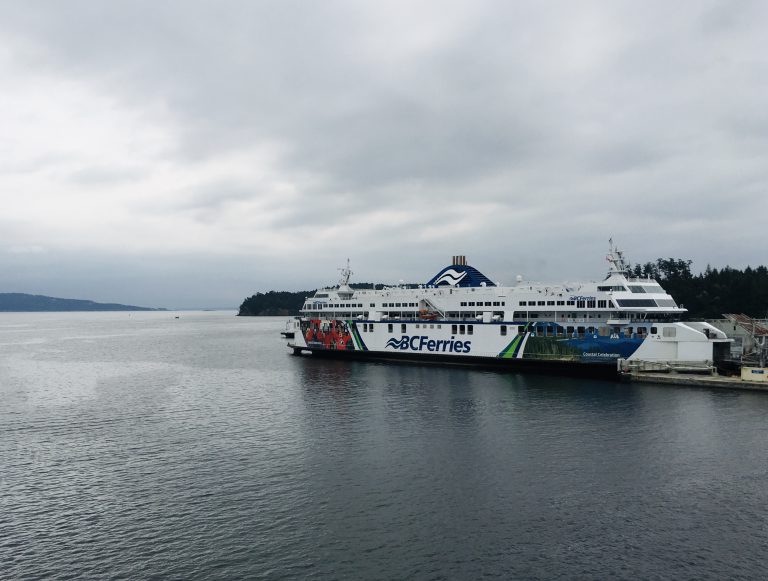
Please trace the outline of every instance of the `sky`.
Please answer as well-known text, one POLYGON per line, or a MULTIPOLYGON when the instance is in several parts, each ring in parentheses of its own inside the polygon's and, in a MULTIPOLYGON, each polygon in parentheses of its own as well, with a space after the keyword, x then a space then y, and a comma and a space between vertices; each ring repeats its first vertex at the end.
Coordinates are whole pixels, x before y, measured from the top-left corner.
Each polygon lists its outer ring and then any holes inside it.
POLYGON ((670 256, 693 260, 693 268, 768 264, 768 3, 759 1, 427 1, 109 1, 0 0, 0 290, 171 308, 235 308, 255 291, 312 289, 337 282, 339 268, 350 258, 354 282, 426 282, 458 253, 496 282, 512 283, 517 275, 539 281, 594 280, 604 277, 610 236, 635 264, 670 256))

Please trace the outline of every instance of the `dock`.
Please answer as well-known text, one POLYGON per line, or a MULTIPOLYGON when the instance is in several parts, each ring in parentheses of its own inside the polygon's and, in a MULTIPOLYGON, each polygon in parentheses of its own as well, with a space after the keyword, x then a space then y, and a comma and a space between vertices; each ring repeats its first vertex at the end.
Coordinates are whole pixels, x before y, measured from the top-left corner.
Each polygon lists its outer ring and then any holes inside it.
POLYGON ((717 388, 735 390, 744 390, 768 392, 768 382, 746 381, 737 376, 706 375, 675 372, 668 373, 656 372, 647 372, 643 373, 631 373, 622 375, 622 380, 632 383, 646 383, 698 387, 717 388))
POLYGON ((617 368, 622 381, 633 383, 649 383, 671 385, 719 388, 725 389, 759 391, 768 392, 768 368, 741 366, 740 375, 725 375, 719 374, 716 366, 711 362, 707 363, 678 361, 672 362, 645 361, 639 360, 631 361, 620 359, 617 368))

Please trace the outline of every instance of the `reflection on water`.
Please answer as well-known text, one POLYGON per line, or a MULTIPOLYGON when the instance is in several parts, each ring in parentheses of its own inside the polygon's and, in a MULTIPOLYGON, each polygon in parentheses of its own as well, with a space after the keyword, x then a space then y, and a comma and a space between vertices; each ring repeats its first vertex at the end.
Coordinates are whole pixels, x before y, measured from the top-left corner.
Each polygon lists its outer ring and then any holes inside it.
POLYGON ((536 578, 764 577, 768 398, 761 394, 626 385, 603 381, 412 365, 351 362, 290 356, 279 336, 283 320, 235 318, 228 313, 136 314, 0 315, 0 561, 8 578, 84 577, 263 578, 536 578))

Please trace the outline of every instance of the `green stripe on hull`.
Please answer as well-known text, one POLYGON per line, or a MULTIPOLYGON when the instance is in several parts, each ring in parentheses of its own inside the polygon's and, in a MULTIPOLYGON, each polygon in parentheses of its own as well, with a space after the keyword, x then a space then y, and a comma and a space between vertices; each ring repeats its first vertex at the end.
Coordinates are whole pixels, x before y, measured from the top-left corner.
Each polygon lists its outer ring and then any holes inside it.
POLYGON ((350 328, 353 341, 356 350, 367 351, 367 348, 360 337, 356 322, 352 321, 347 321, 349 328, 350 328))
POLYGON ((507 347, 507 348, 502 351, 499 356, 502 358, 512 358, 514 357, 522 339, 523 335, 518 335, 513 340, 507 347))

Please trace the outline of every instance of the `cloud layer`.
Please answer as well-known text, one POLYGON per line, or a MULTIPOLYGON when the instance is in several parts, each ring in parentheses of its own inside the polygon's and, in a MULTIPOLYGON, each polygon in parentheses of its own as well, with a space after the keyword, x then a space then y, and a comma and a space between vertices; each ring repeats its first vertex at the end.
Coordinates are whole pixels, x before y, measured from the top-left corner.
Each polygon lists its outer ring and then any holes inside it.
POLYGON ((310 288, 334 282, 335 268, 350 256, 358 280, 427 281, 453 254, 462 253, 492 278, 511 282, 516 274, 554 280, 600 277, 606 241, 612 235, 636 262, 671 256, 694 259, 696 266, 765 264, 765 218, 768 208, 768 41, 762 29, 768 10, 761 2, 390 2, 376 6, 352 2, 19 2, 0 2, 0 198, 0 268, 3 291, 36 292, 173 307, 234 306, 248 293, 273 288, 310 288))

